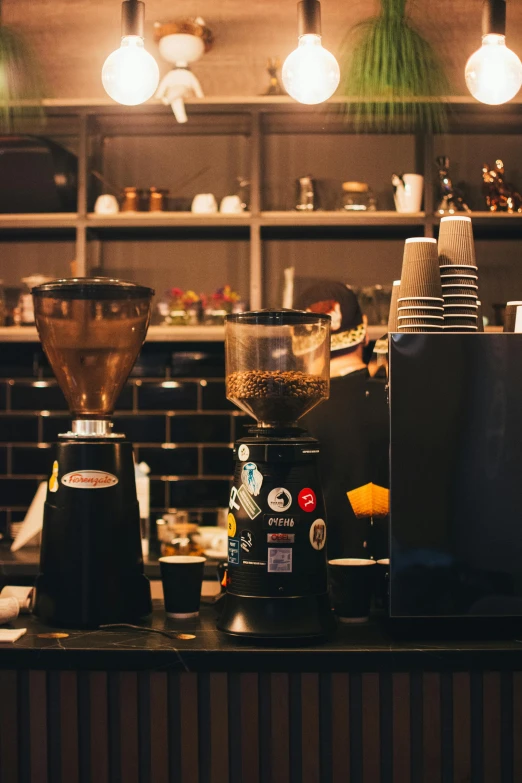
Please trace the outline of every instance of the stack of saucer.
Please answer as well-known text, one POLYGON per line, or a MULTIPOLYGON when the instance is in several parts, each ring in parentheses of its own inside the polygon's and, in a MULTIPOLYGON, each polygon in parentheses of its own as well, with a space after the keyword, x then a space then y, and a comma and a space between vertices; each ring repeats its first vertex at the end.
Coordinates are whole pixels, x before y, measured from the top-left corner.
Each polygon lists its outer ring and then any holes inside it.
POLYGON ((421 237, 406 239, 398 302, 398 331, 403 332, 439 332, 443 330, 444 315, 436 240, 431 238, 421 237))
POLYGON ((438 247, 442 292, 444 303, 444 331, 476 332, 478 327, 478 270, 475 258, 475 252, 471 220, 468 216, 456 215, 441 218, 438 247))

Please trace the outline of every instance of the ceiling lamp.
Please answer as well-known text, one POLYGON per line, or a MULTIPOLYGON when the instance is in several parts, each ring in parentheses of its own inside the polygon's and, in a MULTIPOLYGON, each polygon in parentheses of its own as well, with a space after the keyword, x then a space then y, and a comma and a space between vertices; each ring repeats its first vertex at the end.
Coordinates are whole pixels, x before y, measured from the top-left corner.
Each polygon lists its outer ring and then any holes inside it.
POLYGON ((473 97, 484 103, 494 105, 502 104, 514 98, 522 85, 522 64, 518 56, 505 45, 506 19, 506 0, 484 0, 482 24, 482 46, 469 59, 466 65, 465 74, 466 84, 473 97))
POLYGON ((106 58, 102 71, 102 83, 109 96, 118 103, 126 105, 136 105, 144 102, 153 96, 157 88, 159 80, 159 68, 154 58, 144 47, 144 16, 145 4, 139 0, 123 0, 122 5, 122 35, 120 47, 106 58))
POLYGON ((298 46, 285 60, 282 71, 282 81, 289 95, 299 102, 306 104, 317 104, 325 101, 333 95, 339 83, 340 77, 339 66, 334 56, 321 45, 321 13, 319 0, 300 0, 297 5, 298 11, 298 46))

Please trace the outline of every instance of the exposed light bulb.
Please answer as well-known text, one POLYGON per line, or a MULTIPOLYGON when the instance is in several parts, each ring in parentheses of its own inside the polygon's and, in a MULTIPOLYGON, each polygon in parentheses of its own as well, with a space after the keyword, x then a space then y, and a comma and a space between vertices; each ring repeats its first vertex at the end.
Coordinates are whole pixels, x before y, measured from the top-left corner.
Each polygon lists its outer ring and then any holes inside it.
POLYGON ((103 66, 102 73, 102 83, 109 96, 119 103, 126 105, 136 105, 144 102, 153 96, 157 88, 159 80, 159 68, 153 56, 145 49, 143 39, 137 35, 127 35, 122 38, 120 48, 108 56, 103 66))
POLYGON ((318 104, 330 98, 336 90, 340 80, 340 69, 335 57, 321 45, 321 36, 317 34, 304 34, 299 39, 298 47, 285 60, 282 71, 282 81, 289 95, 299 102, 306 104, 318 104))
POLYGON ((505 45, 505 35, 490 33, 483 36, 481 48, 471 55, 467 62, 465 69, 465 77, 467 86, 473 97, 486 104, 495 105, 504 103, 515 97, 522 85, 522 64, 518 56, 505 45))

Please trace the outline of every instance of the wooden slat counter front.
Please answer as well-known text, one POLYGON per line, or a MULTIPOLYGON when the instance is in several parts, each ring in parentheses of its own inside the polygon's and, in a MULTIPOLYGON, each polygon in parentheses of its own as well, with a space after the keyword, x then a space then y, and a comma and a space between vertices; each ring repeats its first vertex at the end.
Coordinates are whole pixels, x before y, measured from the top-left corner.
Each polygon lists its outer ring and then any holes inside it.
POLYGON ((216 611, 204 606, 199 620, 182 624, 167 620, 159 604, 148 625, 169 632, 170 636, 125 628, 100 631, 72 631, 62 640, 38 636, 50 630, 29 615, 15 622, 29 630, 16 644, 0 647, 0 780, 4 783, 109 783, 120 781, 127 783, 371 783, 427 783, 477 781, 492 783, 522 780, 522 642, 393 642, 379 624, 340 628, 333 640, 321 645, 269 646, 230 640, 215 630, 216 611))

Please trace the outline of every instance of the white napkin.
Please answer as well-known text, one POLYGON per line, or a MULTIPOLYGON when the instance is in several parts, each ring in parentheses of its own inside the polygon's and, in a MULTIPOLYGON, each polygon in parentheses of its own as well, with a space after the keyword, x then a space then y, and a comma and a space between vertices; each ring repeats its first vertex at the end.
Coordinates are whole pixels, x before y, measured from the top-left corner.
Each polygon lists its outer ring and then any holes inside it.
POLYGON ((20 629, 0 629, 0 643, 11 643, 15 642, 22 636, 26 633, 27 629, 25 627, 20 629))
POLYGON ((20 607, 18 600, 12 596, 8 598, 0 598, 0 625, 7 623, 19 616, 20 607))

